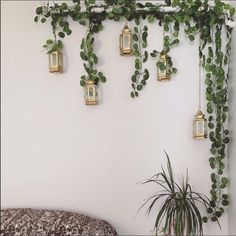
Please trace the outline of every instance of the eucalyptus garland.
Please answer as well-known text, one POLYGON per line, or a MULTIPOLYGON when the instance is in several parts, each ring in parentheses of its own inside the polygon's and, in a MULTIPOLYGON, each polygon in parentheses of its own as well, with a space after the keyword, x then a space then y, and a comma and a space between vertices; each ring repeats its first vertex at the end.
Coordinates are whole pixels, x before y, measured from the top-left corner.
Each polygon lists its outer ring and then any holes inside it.
MULTIPOLYGON (((167 0, 163 3, 155 4, 151 2, 147 2, 143 4, 134 0, 106 0, 102 3, 95 0, 87 0, 83 1, 77 0, 73 0, 71 7, 66 3, 49 3, 36 9, 36 15, 33 21, 45 23, 48 19, 50 21, 54 38, 47 40, 43 47, 47 49, 48 53, 52 51, 63 47, 63 42, 56 37, 63 39, 66 35, 69 36, 72 32, 68 20, 69 17, 80 24, 88 28, 86 35, 83 39, 81 45, 81 57, 84 61, 84 68, 88 75, 82 75, 80 84, 84 87, 86 79, 105 82, 106 78, 102 72, 98 72, 95 67, 99 60, 93 48, 95 39, 94 35, 103 29, 103 21, 107 19, 117 21, 119 21, 124 18, 129 21, 135 20, 136 25, 133 30, 133 43, 135 62, 135 71, 131 79, 132 83, 132 88, 131 97, 137 97, 146 84, 149 77, 149 71, 144 66, 150 56, 146 49, 148 37, 148 25, 142 26, 141 24, 146 18, 149 23, 153 23, 157 22, 165 31, 163 48, 160 50, 155 49, 149 54, 155 58, 161 53, 165 52, 169 54, 172 47, 178 45, 180 42, 178 38, 181 24, 183 26, 186 36, 190 41, 194 41, 196 37, 200 37, 199 56, 201 60, 201 65, 205 72, 206 95, 208 119, 208 125, 210 130, 209 137, 211 143, 209 161, 212 172, 210 177, 212 182, 211 191, 210 190, 211 198, 210 206, 207 210, 208 216, 203 218, 204 223, 209 220, 217 221, 224 211, 224 209, 229 203, 229 198, 227 194, 228 179, 224 173, 225 167, 225 159, 227 156, 227 147, 230 140, 230 133, 227 127, 228 109, 228 90, 229 70, 232 35, 232 28, 226 24, 229 21, 233 21, 233 17, 235 13, 235 8, 219 0, 214 0, 213 4, 209 4, 209 0, 167 0), (164 13, 163 7, 174 7, 174 11, 164 13), (226 33, 226 44, 223 44, 222 39, 226 33)), ((172 58, 170 56, 168 62, 170 69, 169 73, 176 73, 178 69, 174 67, 172 58)), ((156 62, 156 66, 163 70, 163 64, 156 62)))
POLYGON ((98 63, 98 58, 94 52, 93 46, 94 42, 94 38, 92 33, 89 30, 88 32, 85 37, 86 38, 83 38, 81 45, 81 51, 80 55, 83 61, 84 59, 85 63, 83 63, 85 70, 87 73, 87 75, 83 75, 82 74, 80 83, 82 87, 83 86, 86 84, 86 80, 94 80, 96 85, 99 81, 103 82, 106 82, 106 78, 103 74, 102 72, 98 72, 98 70, 93 67, 98 63))
POLYGON ((140 19, 136 17, 135 21, 136 25, 134 28, 133 41, 134 56, 136 57, 135 62, 135 71, 131 79, 132 81, 132 87, 133 91, 131 93, 131 97, 136 97, 139 95, 139 91, 141 91, 146 84, 146 82, 149 78, 149 72, 147 68, 143 68, 144 64, 147 62, 148 58, 148 51, 145 50, 143 53, 143 49, 146 49, 147 47, 148 28, 146 24, 143 28, 141 25, 140 19))

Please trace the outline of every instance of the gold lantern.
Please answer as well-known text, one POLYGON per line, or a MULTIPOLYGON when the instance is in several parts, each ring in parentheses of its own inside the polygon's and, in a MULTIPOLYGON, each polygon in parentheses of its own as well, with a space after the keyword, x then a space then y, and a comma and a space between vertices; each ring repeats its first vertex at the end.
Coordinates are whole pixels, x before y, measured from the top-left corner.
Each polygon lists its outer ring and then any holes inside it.
POLYGON ((170 78, 169 68, 169 64, 168 62, 169 58, 168 54, 164 52, 160 54, 160 57, 158 61, 158 75, 157 80, 160 81, 169 81, 171 77, 170 78))
POLYGON ((63 56, 61 51, 57 50, 54 51, 49 54, 49 72, 53 73, 56 72, 62 73, 63 71, 63 56))
POLYGON ((85 81, 84 89, 84 93, 85 103, 87 105, 97 105, 98 101, 97 100, 97 87, 94 80, 90 80, 90 79, 85 81))
MULTIPOLYGON (((199 98, 198 111, 194 118, 193 123, 193 138, 196 139, 200 140, 201 139, 206 139, 207 137, 207 121, 204 114, 202 113, 201 108, 201 63, 200 54, 199 57, 199 98)), ((201 47, 201 42, 200 40, 200 46, 198 47, 201 47)))
POLYGON ((120 54, 123 56, 131 56, 133 52, 132 47, 132 35, 131 31, 128 26, 127 24, 126 24, 120 36, 120 54))
POLYGON ((195 116, 193 122, 193 138, 196 139, 203 139, 207 138, 207 121, 204 114, 203 114, 201 110, 199 110, 195 116))

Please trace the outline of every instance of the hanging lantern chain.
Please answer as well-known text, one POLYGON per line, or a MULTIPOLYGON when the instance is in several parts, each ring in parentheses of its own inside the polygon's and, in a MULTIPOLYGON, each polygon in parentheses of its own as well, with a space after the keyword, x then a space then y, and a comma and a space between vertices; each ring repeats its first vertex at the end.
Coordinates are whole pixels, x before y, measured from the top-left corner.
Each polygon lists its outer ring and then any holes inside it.
POLYGON ((163 51, 165 48, 165 30, 164 23, 165 13, 163 10, 163 28, 162 26, 163 30, 163 51))
POLYGON ((199 105, 199 110, 201 110, 201 94, 202 96, 201 91, 201 65, 202 67, 201 58, 200 52, 201 48, 201 39, 199 36, 199 102, 198 107, 199 105))

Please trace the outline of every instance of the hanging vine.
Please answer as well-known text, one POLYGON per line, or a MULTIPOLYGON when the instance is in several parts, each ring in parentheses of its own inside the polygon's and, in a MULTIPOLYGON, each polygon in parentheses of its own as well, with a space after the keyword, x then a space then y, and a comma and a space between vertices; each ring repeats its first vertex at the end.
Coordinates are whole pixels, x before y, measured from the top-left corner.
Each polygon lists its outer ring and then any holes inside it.
MULTIPOLYGON (((171 49, 172 48, 180 42, 178 38, 177 39, 179 32, 179 25, 178 21, 174 21, 174 19, 173 15, 169 15, 162 13, 162 20, 159 20, 159 26, 163 26, 163 47, 162 51, 154 50, 150 54, 153 58, 160 57, 160 55, 169 53, 171 49)), ((167 60, 168 70, 167 72, 169 75, 177 73, 177 68, 174 66, 171 55, 168 55, 167 60)), ((157 61, 156 66, 158 69, 163 70, 167 69, 165 64, 160 61, 157 61)))
POLYGON ((135 19, 136 26, 134 27, 133 42, 134 53, 133 53, 136 59, 135 60, 135 71, 132 77, 131 78, 133 91, 131 93, 131 97, 136 97, 139 95, 139 91, 141 91, 146 84, 146 82, 149 78, 149 72, 147 68, 143 68, 148 59, 148 51, 145 50, 143 53, 143 49, 146 49, 147 47, 148 27, 145 25, 143 28, 141 25, 141 20, 138 18, 135 19))
POLYGON ((93 7, 92 8, 90 5, 86 5, 89 6, 87 12, 89 16, 90 16, 88 22, 89 28, 86 33, 86 35, 82 40, 80 48, 81 48, 80 56, 82 60, 86 61, 83 63, 85 71, 86 71, 87 75, 82 75, 81 78, 80 84, 83 88, 84 84, 85 86, 86 80, 93 80, 96 84, 100 81, 104 83, 106 82, 106 78, 102 72, 98 72, 98 70, 94 68, 97 63, 98 65, 98 58, 94 51, 94 34, 97 33, 103 29, 102 23, 101 23, 104 18, 104 14, 93 13, 91 12, 93 7))
MULTIPOLYGON (((196 36, 199 35, 202 43, 199 49, 199 55, 201 59, 201 64, 205 72, 206 95, 208 119, 208 125, 210 130, 209 137, 211 142, 209 162, 212 169, 211 178, 212 184, 210 192, 211 196, 210 206, 207 210, 209 215, 203 218, 204 223, 209 220, 216 221, 222 214, 229 201, 226 189, 228 185, 228 179, 225 174, 225 159, 227 155, 227 146, 230 140, 230 133, 227 127, 228 109, 228 86, 232 28, 226 24, 229 21, 233 21, 233 17, 235 13, 235 8, 219 0, 215 0, 213 4, 209 4, 208 0, 165 0, 165 4, 154 4, 148 1, 144 4, 131 0, 105 0, 103 4, 97 5, 96 0, 84 0, 85 11, 79 0, 72 0, 73 4, 71 7, 66 3, 49 3, 36 9, 36 16, 33 21, 45 23, 48 19, 50 21, 54 38, 47 40, 44 46, 49 53, 53 50, 64 47, 62 41, 56 38, 63 39, 66 35, 69 36, 72 32, 68 20, 68 16, 80 24, 88 27, 88 31, 82 41, 80 55, 84 62, 84 67, 87 74, 82 76, 80 84, 84 86, 86 79, 91 79, 97 82, 106 82, 106 77, 94 68, 99 60, 93 48, 94 42, 94 34, 100 32, 103 28, 102 22, 107 19, 118 21, 122 18, 129 20, 135 20, 136 25, 133 30, 133 43, 135 62, 135 71, 131 79, 133 91, 131 93, 131 97, 137 97, 146 84, 149 77, 149 71, 144 66, 148 59, 149 52, 146 50, 148 35, 148 25, 141 27, 141 22, 147 18, 149 24, 157 21, 159 25, 164 27, 165 34, 164 39, 164 45, 162 50, 155 50, 150 54, 153 58, 164 52, 170 52, 171 48, 180 43, 179 37, 180 26, 183 25, 184 32, 190 41, 194 41, 196 36), (173 7, 175 11, 163 13, 163 7, 173 7), (226 44, 222 44, 222 38, 226 31, 226 44)), ((178 69, 173 66, 173 61, 171 57, 168 62, 170 67, 170 73, 176 73, 178 69)), ((157 67, 163 69, 162 63, 156 63, 157 67)))

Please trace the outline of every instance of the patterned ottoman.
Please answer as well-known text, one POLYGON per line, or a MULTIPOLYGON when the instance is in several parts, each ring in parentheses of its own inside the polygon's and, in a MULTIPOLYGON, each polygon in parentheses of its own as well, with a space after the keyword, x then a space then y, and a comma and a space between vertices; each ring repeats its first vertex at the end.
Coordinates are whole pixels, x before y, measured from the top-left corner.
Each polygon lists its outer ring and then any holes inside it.
POLYGON ((94 235, 117 235, 115 229, 108 223, 102 220, 94 219, 80 214, 63 211, 51 210, 44 210, 30 209, 5 209, 1 210, 1 236, 61 236, 94 235))

